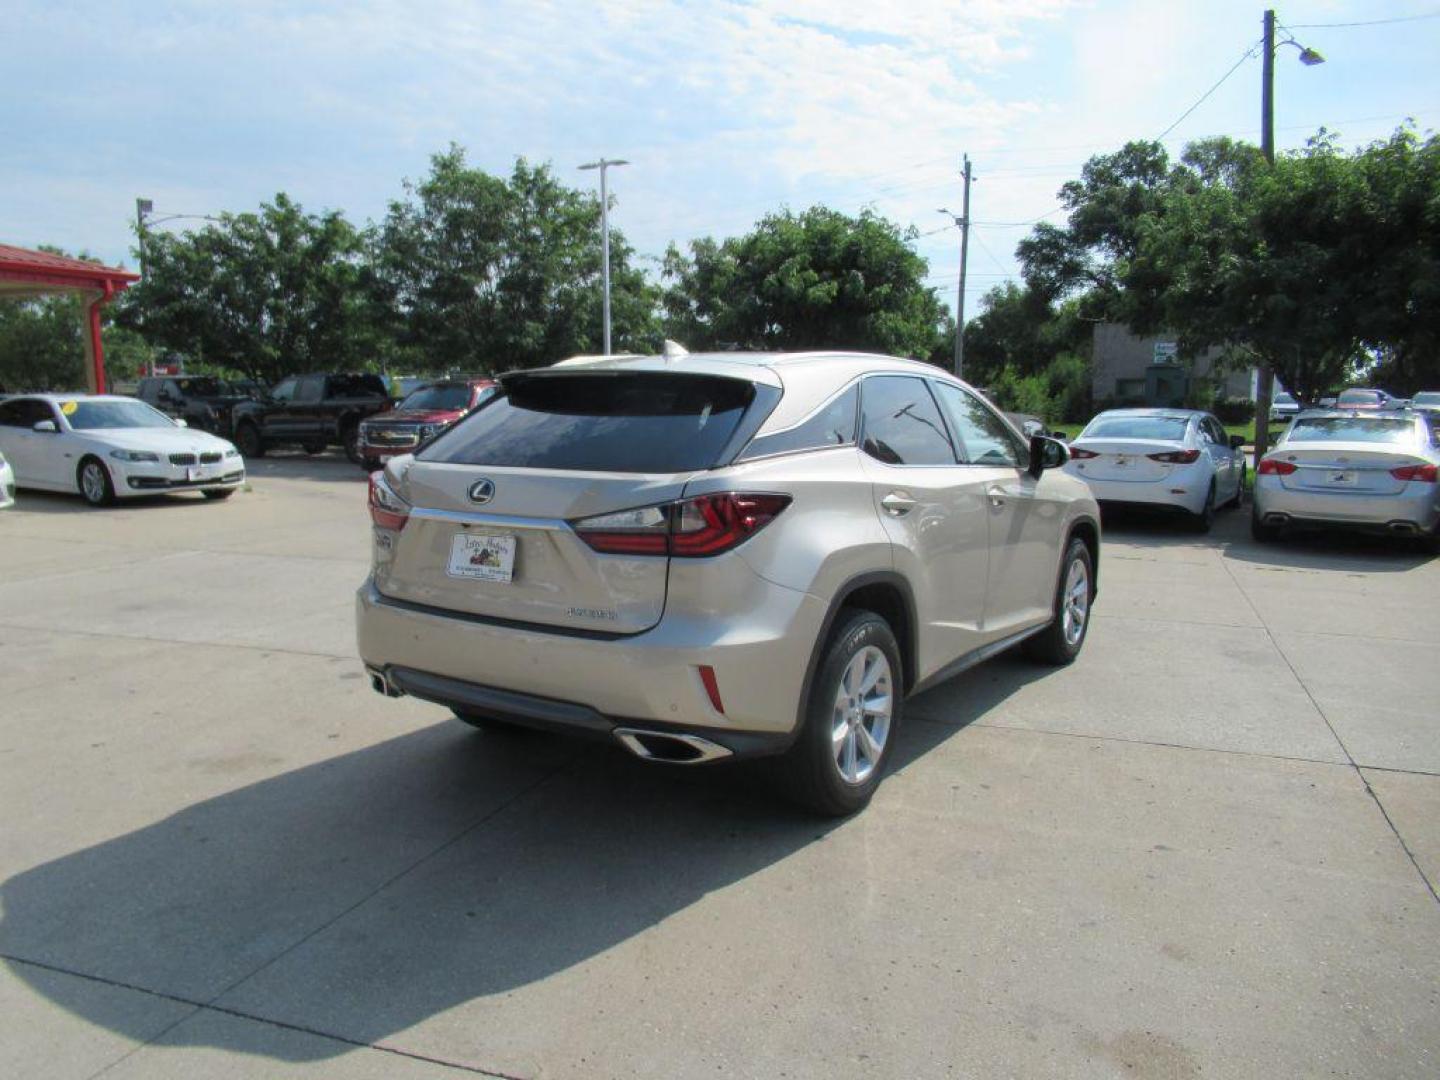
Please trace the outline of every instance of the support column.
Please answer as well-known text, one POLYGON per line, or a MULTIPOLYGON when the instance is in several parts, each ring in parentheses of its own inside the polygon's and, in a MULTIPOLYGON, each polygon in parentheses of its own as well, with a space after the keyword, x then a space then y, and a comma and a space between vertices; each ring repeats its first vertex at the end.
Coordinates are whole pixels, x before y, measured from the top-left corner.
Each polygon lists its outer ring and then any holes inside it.
POLYGON ((104 288, 86 306, 87 324, 84 336, 86 359, 86 370, 88 391, 93 394, 107 392, 106 377, 101 330, 101 307, 113 296, 113 286, 107 281, 104 288))

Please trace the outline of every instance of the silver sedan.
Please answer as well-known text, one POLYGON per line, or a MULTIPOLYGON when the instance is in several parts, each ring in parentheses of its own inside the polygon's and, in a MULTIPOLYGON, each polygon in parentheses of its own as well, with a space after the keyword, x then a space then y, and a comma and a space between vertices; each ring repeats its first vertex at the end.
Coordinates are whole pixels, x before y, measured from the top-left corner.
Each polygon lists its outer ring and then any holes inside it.
POLYGON ((1331 411, 1303 413, 1290 426, 1271 453, 1257 463, 1251 531, 1257 540, 1272 540, 1288 525, 1339 526, 1425 539, 1440 552, 1440 446, 1430 424, 1419 414, 1406 410, 1331 411))

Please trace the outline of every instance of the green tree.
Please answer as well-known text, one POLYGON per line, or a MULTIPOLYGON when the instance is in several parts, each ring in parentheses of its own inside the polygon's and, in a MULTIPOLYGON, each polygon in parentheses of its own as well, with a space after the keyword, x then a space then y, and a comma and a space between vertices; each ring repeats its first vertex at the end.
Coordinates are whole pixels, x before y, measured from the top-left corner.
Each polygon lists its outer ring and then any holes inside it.
POLYGON ((799 214, 788 211, 765 216, 748 235, 718 242, 708 237, 692 241, 686 254, 671 245, 664 262, 666 334, 693 348, 809 349, 814 348, 864 349, 948 363, 947 333, 954 333, 934 290, 923 284, 929 265, 908 246, 914 234, 866 210, 856 218, 818 205, 799 214))
POLYGON ((283 192, 256 213, 224 214, 217 223, 187 234, 146 233, 146 279, 123 295, 123 324, 140 332, 151 345, 269 382, 301 370, 374 367, 377 346, 367 294, 363 287, 364 249, 360 235, 339 212, 308 214, 283 192))
POLYGON ((1029 285, 1051 299, 1088 291, 1098 310, 1141 333, 1174 332, 1184 355, 1224 346, 1239 363, 1270 364, 1285 387, 1305 398, 1333 387, 1368 356, 1405 357, 1407 382, 1423 379, 1425 366, 1434 364, 1440 261, 1436 138, 1422 142, 1406 128, 1390 139, 1347 154, 1325 133, 1268 167, 1256 148, 1222 138, 1191 145, 1174 165, 1157 143, 1131 143, 1116 154, 1097 156, 1060 193, 1070 217, 1065 227, 1045 225, 1020 244, 1019 253, 1029 285))
MULTIPOLYGON (((562 185, 548 168, 518 160, 508 181, 467 165, 463 149, 453 146, 432 158, 430 174, 418 184, 406 183, 406 196, 392 203, 385 219, 372 233, 371 299, 404 362, 424 371, 443 367, 490 370, 545 365, 572 354, 600 352, 602 337, 600 213, 598 197, 562 185)), ((632 264, 633 252, 621 234, 611 230, 612 333, 616 351, 652 351, 659 345, 658 292, 632 264)))
POLYGON ((1094 320, 1083 312, 1087 307, 1088 297, 1079 297, 1056 303, 1036 288, 1006 282, 989 290, 981 300, 982 312, 966 326, 966 358, 967 378, 978 385, 987 385, 995 381, 1002 369, 1010 366, 1021 376, 1043 374, 1061 355, 1088 357, 1094 320))
MULTIPOLYGON (((76 293, 61 293, 21 299, 0 299, 0 385, 11 391, 73 390, 87 386, 85 341, 88 298, 76 293)), ((130 376, 149 360, 151 350, 138 336, 115 323, 116 307, 114 303, 101 307, 102 341, 111 378, 130 376)), ((40 250, 63 256, 69 254, 56 247, 42 246, 40 250)), ((82 253, 73 257, 99 264, 99 260, 82 253)))

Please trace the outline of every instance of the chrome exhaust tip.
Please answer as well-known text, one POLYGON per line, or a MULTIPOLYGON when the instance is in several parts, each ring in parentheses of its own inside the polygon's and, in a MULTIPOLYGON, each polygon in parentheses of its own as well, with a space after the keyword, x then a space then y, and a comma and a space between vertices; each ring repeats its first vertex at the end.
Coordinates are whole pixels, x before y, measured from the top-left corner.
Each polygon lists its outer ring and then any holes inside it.
POLYGON ((630 728, 616 728, 612 734, 634 755, 644 760, 672 764, 693 765, 706 763, 731 756, 732 750, 699 736, 630 728))
POLYGON ((388 679, 384 671, 380 669, 367 667, 367 671, 371 680, 372 689, 376 692, 390 698, 396 698, 404 696, 404 692, 395 687, 388 679))

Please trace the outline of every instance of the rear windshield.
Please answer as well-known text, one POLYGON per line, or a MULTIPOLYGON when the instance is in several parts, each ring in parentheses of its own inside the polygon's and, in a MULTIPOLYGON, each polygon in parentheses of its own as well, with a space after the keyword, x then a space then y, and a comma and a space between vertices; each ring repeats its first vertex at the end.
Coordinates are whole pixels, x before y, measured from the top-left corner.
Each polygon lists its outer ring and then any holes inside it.
POLYGON ((468 408, 472 391, 468 384, 428 385, 409 394, 400 404, 398 408, 409 410, 437 410, 454 411, 468 408))
POLYGON ((1370 390, 1345 390, 1340 393, 1337 399, 1337 404, 1375 404, 1379 402, 1380 396, 1378 392, 1370 390))
POLYGON ((1092 421, 1081 434, 1080 438, 1109 438, 1178 441, 1183 439, 1189 422, 1188 418, 1161 416, 1101 416, 1092 421))
POLYGON ((1328 441, 1383 443, 1409 443, 1415 440, 1414 423, 1404 418, 1321 417, 1296 419, 1286 437, 1286 443, 1328 441))
POLYGON ((446 463, 622 473, 671 473, 710 468, 730 441, 756 393, 750 381, 716 377, 662 373, 568 374, 560 375, 520 375, 506 378, 502 395, 455 426, 416 456, 421 460, 446 463))
POLYGON ((1414 395, 1411 402, 1418 405, 1440 405, 1440 392, 1421 392, 1414 395))

